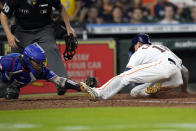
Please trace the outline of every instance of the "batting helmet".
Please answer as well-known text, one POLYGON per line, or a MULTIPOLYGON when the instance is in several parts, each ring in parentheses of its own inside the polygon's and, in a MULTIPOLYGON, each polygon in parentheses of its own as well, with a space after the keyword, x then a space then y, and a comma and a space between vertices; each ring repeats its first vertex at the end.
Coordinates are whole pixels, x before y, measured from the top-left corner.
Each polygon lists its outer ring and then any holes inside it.
POLYGON ((130 52, 134 53, 135 51, 134 46, 138 43, 136 42, 141 42, 143 44, 151 44, 149 35, 144 33, 139 33, 141 34, 137 34, 132 40, 132 44, 130 48, 129 49, 130 52))

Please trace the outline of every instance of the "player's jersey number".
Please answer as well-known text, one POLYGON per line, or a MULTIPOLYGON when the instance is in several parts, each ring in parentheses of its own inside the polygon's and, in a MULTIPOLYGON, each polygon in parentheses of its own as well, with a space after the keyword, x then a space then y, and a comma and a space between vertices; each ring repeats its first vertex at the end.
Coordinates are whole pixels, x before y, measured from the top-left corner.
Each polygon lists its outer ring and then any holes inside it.
POLYGON ((7 4, 6 2, 3 7, 3 9, 7 14, 9 12, 10 8, 7 4))
POLYGON ((144 49, 146 49, 150 47, 152 48, 159 49, 157 50, 161 51, 161 53, 162 53, 168 50, 168 49, 160 45, 161 46, 155 45, 144 45, 146 46, 141 48, 144 49))

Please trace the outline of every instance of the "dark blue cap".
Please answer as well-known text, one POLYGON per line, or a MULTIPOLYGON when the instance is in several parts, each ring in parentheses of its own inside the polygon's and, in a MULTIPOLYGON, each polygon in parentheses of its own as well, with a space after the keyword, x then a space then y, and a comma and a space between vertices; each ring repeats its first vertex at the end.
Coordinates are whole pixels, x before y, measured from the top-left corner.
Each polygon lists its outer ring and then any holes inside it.
POLYGON ((151 44, 149 35, 147 34, 140 33, 142 34, 137 34, 132 40, 132 44, 134 44, 134 45, 138 42, 140 42, 144 44, 151 44))
POLYGON ((137 43, 137 42, 141 42, 143 44, 151 44, 149 35, 144 33, 139 33, 141 34, 137 34, 132 40, 132 44, 130 48, 129 47, 129 51, 133 52, 134 53, 135 52, 134 47, 137 43))

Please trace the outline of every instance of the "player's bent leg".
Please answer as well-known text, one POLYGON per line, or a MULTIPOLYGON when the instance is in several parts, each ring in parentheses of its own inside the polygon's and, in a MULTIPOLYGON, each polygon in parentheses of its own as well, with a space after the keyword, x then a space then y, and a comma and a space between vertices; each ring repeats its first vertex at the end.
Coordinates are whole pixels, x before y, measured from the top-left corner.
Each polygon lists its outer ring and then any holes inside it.
POLYGON ((158 62, 149 63, 151 64, 146 64, 138 66, 135 67, 130 70, 123 73, 119 76, 124 76, 124 79, 130 83, 155 83, 161 81, 170 79, 175 72, 175 68, 174 70, 173 66, 170 65, 169 66, 167 61, 156 61, 158 62), (169 68, 164 68, 167 67, 169 68))
POLYGON ((178 87, 183 84, 183 79, 182 78, 181 71, 177 69, 177 70, 173 76, 172 74, 172 76, 169 80, 165 81, 162 83, 162 87, 167 87, 174 88, 178 87))

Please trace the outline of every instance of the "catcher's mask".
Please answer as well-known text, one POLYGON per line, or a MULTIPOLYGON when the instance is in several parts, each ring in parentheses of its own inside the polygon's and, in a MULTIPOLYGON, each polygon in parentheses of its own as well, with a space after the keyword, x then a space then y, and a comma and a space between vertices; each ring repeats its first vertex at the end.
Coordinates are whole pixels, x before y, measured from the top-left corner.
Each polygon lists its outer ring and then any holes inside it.
POLYGON ((141 42, 143 44, 150 44, 151 45, 150 39, 149 35, 144 33, 139 33, 141 34, 137 34, 132 40, 132 44, 129 49, 130 52, 134 53, 135 51, 134 46, 138 43, 136 42, 141 42))
POLYGON ((67 60, 71 60, 76 53, 76 49, 78 45, 78 42, 76 37, 74 36, 73 35, 73 34, 68 35, 70 36, 66 35, 65 36, 65 50, 63 54, 64 59, 67 60))
POLYGON ((28 45, 24 50, 23 57, 23 59, 27 65, 30 70, 40 70, 44 67, 46 66, 46 58, 45 51, 37 44, 32 44, 28 45))

